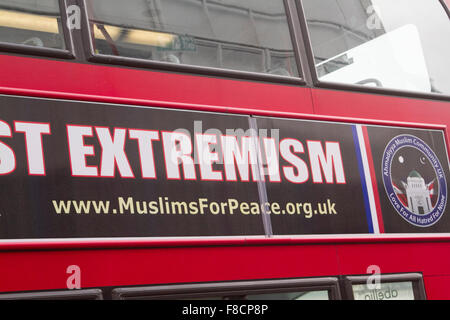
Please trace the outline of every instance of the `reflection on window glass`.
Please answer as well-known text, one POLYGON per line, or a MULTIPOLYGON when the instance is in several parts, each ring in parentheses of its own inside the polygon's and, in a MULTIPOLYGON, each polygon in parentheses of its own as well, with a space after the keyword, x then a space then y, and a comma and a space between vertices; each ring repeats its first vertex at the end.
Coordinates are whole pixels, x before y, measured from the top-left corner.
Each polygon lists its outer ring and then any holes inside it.
POLYGON ((309 291, 287 292, 275 293, 253 294, 247 294, 228 296, 229 295, 222 296, 208 297, 208 296, 197 298, 199 300, 329 300, 329 294, 328 290, 320 290, 316 291, 309 291))
POLYGON ((450 94, 450 41, 450 23, 449 18, 439 0, 319 0, 303 0, 312 45, 318 77, 322 81, 397 89, 420 92, 428 92, 450 94))
POLYGON ((279 293, 269 294, 265 294, 247 295, 245 299, 252 300, 329 300, 328 290, 324 290, 322 291, 313 291, 293 292, 279 293))
POLYGON ((355 300, 414 300, 413 284, 410 281, 408 282, 379 283, 379 288, 369 288, 367 284, 363 284, 353 285, 353 292, 355 300))
MULTIPOLYGON (((329 300, 329 292, 326 290, 319 290, 317 291, 307 291, 289 292, 275 293, 253 294, 238 293, 233 295, 213 295, 211 296, 206 294, 190 295, 187 297, 180 298, 176 296, 167 296, 166 298, 170 299, 189 300, 329 300)), ((156 296, 148 295, 135 295, 129 296, 122 297, 123 299, 142 300, 154 299, 156 296)), ((162 298, 159 295, 158 298, 162 298)))
POLYGON ((65 45, 62 30, 60 11, 58 0, 0 0, 0 42, 58 49, 65 49, 65 45))
POLYGON ((112 55, 180 64, 201 66, 289 76, 298 76, 283 0, 102 0, 88 0, 87 2, 94 42, 95 54, 112 55))

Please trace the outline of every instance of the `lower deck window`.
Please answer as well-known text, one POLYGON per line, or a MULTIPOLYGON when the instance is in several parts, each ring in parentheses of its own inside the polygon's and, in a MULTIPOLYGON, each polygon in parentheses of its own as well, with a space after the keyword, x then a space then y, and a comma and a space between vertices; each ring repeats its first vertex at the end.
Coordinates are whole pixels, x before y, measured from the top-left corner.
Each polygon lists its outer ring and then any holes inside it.
POLYGON ((184 285, 172 285, 126 288, 117 288, 112 291, 112 295, 113 299, 127 300, 160 299, 213 300, 332 300, 341 298, 340 291, 338 285, 338 279, 333 277, 327 278, 267 280, 256 281, 213 283, 190 284, 184 285))
POLYGON ((350 299, 361 300, 422 300, 426 298, 422 275, 420 274, 401 274, 397 275, 380 275, 379 278, 366 276, 362 276, 346 277, 346 288, 347 294, 350 299))
POLYGON ((102 299, 125 300, 236 300, 244 301, 265 300, 391 300, 425 300, 426 296, 422 275, 417 273, 381 275, 377 281, 373 282, 373 275, 328 277, 316 278, 286 279, 224 282, 142 286, 134 287, 110 287, 75 290, 11 293, 0 293, 0 300, 98 300, 102 299))

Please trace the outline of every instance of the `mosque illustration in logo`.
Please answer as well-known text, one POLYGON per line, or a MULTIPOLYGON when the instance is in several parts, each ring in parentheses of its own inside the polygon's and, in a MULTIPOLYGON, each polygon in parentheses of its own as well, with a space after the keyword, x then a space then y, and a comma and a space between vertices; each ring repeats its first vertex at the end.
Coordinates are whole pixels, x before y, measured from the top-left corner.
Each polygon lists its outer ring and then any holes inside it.
POLYGON ((435 194, 434 187, 434 183, 435 179, 428 183, 426 183, 423 177, 416 170, 412 170, 407 178, 407 182, 401 181, 402 188, 399 188, 394 182, 393 185, 395 193, 404 206, 408 208, 412 213, 419 215, 423 215, 427 214, 433 210, 434 205, 432 199, 435 194))

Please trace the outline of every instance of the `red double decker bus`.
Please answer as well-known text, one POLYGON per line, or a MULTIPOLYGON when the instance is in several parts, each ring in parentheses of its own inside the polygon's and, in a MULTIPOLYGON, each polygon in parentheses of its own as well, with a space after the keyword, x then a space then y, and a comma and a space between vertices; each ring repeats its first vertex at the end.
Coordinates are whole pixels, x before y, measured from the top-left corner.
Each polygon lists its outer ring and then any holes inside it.
POLYGON ((449 1, 429 0, 130 0, 0 0, 0 299, 225 299, 268 300, 351 299, 373 300, 450 298, 450 216, 449 191, 450 61, 449 1))

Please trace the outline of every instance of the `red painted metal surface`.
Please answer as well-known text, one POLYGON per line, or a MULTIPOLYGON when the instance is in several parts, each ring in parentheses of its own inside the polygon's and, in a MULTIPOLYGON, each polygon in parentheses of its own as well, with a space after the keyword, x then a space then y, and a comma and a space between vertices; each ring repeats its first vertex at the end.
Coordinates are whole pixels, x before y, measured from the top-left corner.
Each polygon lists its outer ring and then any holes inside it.
MULTIPOLYGON (((77 241, 9 242, 0 244, 0 292, 28 290, 64 289, 69 275, 65 272, 69 265, 81 266, 82 287, 122 286, 184 282, 197 282, 365 274, 369 265, 378 265, 383 273, 423 272, 428 299, 450 299, 450 238, 441 236, 415 238, 400 236, 386 238, 360 239, 345 237, 338 239, 303 239, 299 238, 269 239, 242 238, 205 240, 122 240, 77 241)), ((116 67, 16 56, 0 55, 0 65, 2 72, 0 79, 0 93, 31 96, 200 110, 377 124, 388 124, 445 129, 450 125, 450 104, 446 102, 302 87, 294 85, 281 85, 259 82, 225 79, 116 67)))
POLYGON ((450 283, 450 276, 428 276, 424 278, 425 289, 427 293, 427 299, 432 300, 450 300, 450 289, 449 291, 450 283))
POLYGON ((318 114, 341 117, 378 119, 387 123, 403 122, 437 124, 437 125, 450 126, 450 113, 449 102, 399 97, 388 96, 376 94, 361 93, 321 89, 312 89, 313 102, 315 110, 318 114))
POLYGON ((2 74, 15 76, 0 77, 0 92, 21 92, 26 95, 121 103, 125 103, 215 111, 226 112, 233 109, 244 108, 265 111, 277 110, 281 112, 296 113, 313 113, 312 104, 309 89, 291 85, 279 85, 246 81, 236 81, 225 79, 219 79, 203 76, 184 75, 129 68, 85 64, 36 58, 26 58, 15 56, 0 55, 0 64, 2 68, 2 74))
POLYGON ((177 283, 252 279, 269 279, 283 277, 314 276, 319 275, 338 274, 338 267, 333 246, 317 245, 303 247, 294 254, 290 246, 275 246, 268 248, 263 246, 231 247, 233 246, 171 248, 94 250, 10 252, 1 253, 0 275, 2 273, 1 291, 24 290, 65 289, 68 276, 66 270, 69 265, 78 265, 81 270, 81 284, 83 288, 94 287, 135 285, 165 283, 177 283))
POLYGON ((65 289, 68 276, 66 272, 68 266, 77 264, 81 269, 81 284, 83 288, 111 286, 127 286, 148 284, 198 282, 256 279, 267 279, 301 277, 316 277, 334 275, 343 275, 366 274, 368 266, 377 265, 385 273, 423 272, 428 296, 435 299, 449 298, 448 289, 438 279, 449 282, 450 259, 446 258, 450 250, 450 242, 427 243, 416 242, 414 243, 354 244, 338 245, 313 245, 231 246, 164 248, 120 249, 30 251, 10 251, 1 253, 0 273, 2 277, 0 284, 1 291, 65 289))
POLYGON ((376 265, 380 267, 382 273, 396 273, 402 270, 401 272, 422 272, 424 276, 437 276, 449 274, 450 266, 450 259, 441 256, 445 252, 450 252, 450 242, 427 243, 417 242, 408 244, 401 243, 379 244, 364 244, 342 245, 337 246, 337 253, 340 259, 340 271, 344 274, 366 274, 368 265, 376 265), (440 256, 444 259, 436 259, 440 256))

